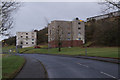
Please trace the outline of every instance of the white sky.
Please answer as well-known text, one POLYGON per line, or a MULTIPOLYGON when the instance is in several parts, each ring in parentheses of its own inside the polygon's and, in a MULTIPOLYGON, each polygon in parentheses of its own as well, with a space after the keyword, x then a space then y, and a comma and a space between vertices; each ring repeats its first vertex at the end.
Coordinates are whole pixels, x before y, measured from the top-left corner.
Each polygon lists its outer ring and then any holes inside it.
POLYGON ((50 22, 54 20, 72 20, 77 17, 79 17, 79 19, 86 20, 86 18, 96 16, 102 14, 101 11, 102 13, 102 6, 97 3, 99 2, 23 2, 22 1, 21 6, 15 13, 13 17, 14 17, 14 27, 11 31, 11 34, 14 35, 15 35, 17 31, 30 31, 36 29, 40 30, 41 29, 45 27, 47 23, 47 19, 50 22))
POLYGON ((50 23, 53 20, 72 20, 77 17, 78 17, 83 20, 86 20, 86 18, 98 15, 102 14, 101 13, 101 7, 98 3, 92 2, 71 2, 73 3, 67 2, 55 2, 57 3, 53 2, 24 2, 26 3, 21 3, 22 5, 18 11, 17 9, 17 13, 15 13, 14 17, 15 25, 14 23, 14 28, 12 32, 14 35, 16 32, 17 31, 30 31, 34 29, 41 29, 45 27, 47 23, 47 19, 50 23))

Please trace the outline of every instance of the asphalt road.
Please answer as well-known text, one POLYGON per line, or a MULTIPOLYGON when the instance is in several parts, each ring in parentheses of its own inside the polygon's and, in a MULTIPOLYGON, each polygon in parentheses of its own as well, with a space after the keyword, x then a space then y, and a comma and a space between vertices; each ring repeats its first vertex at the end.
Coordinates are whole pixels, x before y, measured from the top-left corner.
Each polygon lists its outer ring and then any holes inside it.
MULTIPOLYGON (((29 56, 29 55, 25 55, 26 62, 25 64, 19 73, 19 74, 17 74, 14 80, 23 80, 23 79, 20 78, 29 78, 30 79, 30 78, 46 78, 46 76, 45 76, 45 71, 43 65, 39 61, 34 58, 32 56, 29 56)), ((24 79, 24 80, 26 80, 24 79)))
POLYGON ((117 79, 118 77, 118 64, 117 64, 106 62, 99 61, 86 59, 76 58, 70 57, 54 56, 50 55, 36 54, 25 54, 22 56, 28 57, 32 59, 35 59, 42 62, 46 69, 48 73, 48 78, 113 78, 117 79))

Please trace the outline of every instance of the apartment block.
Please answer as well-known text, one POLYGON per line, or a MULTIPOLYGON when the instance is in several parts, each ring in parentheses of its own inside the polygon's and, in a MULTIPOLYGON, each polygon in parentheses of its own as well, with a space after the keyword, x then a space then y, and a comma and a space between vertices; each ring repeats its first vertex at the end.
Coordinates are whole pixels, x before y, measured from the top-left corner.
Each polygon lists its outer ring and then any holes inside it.
POLYGON ((66 21, 56 20, 52 21, 49 25, 48 23, 48 37, 49 47, 58 47, 59 42, 60 42, 62 47, 76 47, 81 45, 85 43, 85 28, 84 21, 80 20, 77 18, 76 18, 72 21, 66 21))
POLYGON ((17 32, 16 35, 16 46, 21 46, 23 48, 28 47, 32 47, 36 45, 36 39, 37 37, 36 32, 17 32))
POLYGON ((87 17, 87 21, 94 20, 92 19, 97 20, 99 20, 107 18, 120 16, 120 11, 117 11, 113 12, 106 14, 101 15, 88 18, 87 17))

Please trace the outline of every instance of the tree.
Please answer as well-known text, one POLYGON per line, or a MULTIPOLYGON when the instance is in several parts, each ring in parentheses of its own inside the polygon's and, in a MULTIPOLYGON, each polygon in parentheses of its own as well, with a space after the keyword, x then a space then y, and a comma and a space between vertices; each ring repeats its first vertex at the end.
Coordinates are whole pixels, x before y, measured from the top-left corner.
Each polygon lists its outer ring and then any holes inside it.
POLYGON ((119 32, 118 29, 119 31, 118 27, 119 23, 118 25, 119 22, 118 22, 120 19, 119 15, 118 17, 104 18, 106 19, 100 20, 95 21, 97 22, 92 22, 91 20, 91 22, 87 22, 86 25, 86 41, 89 42, 94 42, 93 45, 96 46, 118 46, 118 42, 120 39, 120 37, 118 37, 119 32), (89 23, 89 25, 87 24, 89 23))
POLYGON ((15 46, 16 44, 16 36, 12 36, 14 37, 10 37, 7 39, 2 40, 4 41, 2 44, 2 46, 5 46, 6 43, 8 46, 13 45, 15 46))
POLYGON ((62 35, 60 32, 61 28, 59 25, 57 31, 57 36, 56 36, 58 40, 58 46, 59 50, 58 50, 60 53, 61 49, 61 43, 62 45, 61 41, 62 35))
POLYGON ((54 32, 53 36, 55 43, 55 45, 57 45, 59 53, 61 51, 62 43, 62 42, 64 39, 63 29, 59 24, 55 29, 54 27, 54 31, 52 32, 54 32))
POLYGON ((12 15, 12 12, 16 10, 20 5, 18 2, 12 2, 14 1, 9 2, 3 1, 0 6, 1 7, 0 10, 0 35, 4 36, 8 36, 9 35, 8 30, 12 28, 13 28, 13 19, 11 13, 12 15))
MULTIPOLYGON (((99 4, 105 5, 107 7, 103 9, 103 12, 108 12, 106 11, 110 12, 111 10, 116 11, 120 11, 120 0, 104 0, 105 2, 99 4)), ((118 32, 117 36, 116 42, 117 40, 118 45, 120 45, 120 43, 118 43, 119 39, 120 40, 119 36, 120 37, 119 35, 118 35, 120 32, 119 33, 118 31, 117 29, 119 29, 119 26, 117 25, 120 25, 120 16, 118 16, 118 17, 115 23, 116 23, 115 27, 114 25, 113 28, 118 28, 116 29, 115 33, 116 32, 118 32)), ((119 14, 119 13, 118 12, 118 14, 119 14)), ((112 23, 113 23, 113 22, 112 21, 112 23)), ((110 26, 111 26, 111 25, 110 24, 110 26)))
POLYGON ((35 30, 36 33, 37 31, 37 45, 41 44, 45 44, 48 43, 48 36, 45 34, 48 34, 48 28, 46 28, 48 27, 44 28, 41 30, 35 30))
POLYGON ((104 12, 112 10, 119 10, 120 8, 120 1, 118 0, 103 0, 105 1, 98 4, 105 5, 107 7, 103 9, 103 13, 104 12))

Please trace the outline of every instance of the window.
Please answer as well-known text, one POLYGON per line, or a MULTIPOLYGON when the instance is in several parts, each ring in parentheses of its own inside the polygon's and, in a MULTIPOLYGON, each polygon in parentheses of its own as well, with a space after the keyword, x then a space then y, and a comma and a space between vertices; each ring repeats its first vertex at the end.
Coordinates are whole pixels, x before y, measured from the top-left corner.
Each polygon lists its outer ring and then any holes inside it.
POLYGON ((68 36, 70 36, 70 32, 68 32, 68 36))
POLYGON ((78 40, 81 40, 81 38, 78 38, 78 40))
POLYGON ((34 44, 34 42, 31 43, 34 44))
POLYGON ((23 37, 22 35, 21 38, 23 37))
POLYGON ((31 40, 34 41, 34 39, 31 40))
POLYGON ((79 30, 82 28, 78 27, 79 30))
POLYGON ((25 43, 28 44, 28 42, 25 43))
POLYGON ((79 18, 76 18, 76 20, 79 20, 79 18))
POLYGON ((67 39, 70 40, 70 38, 67 39))
POLYGON ((28 36, 25 37, 28 38, 28 36))
POLYGON ((79 25, 82 23, 78 22, 79 25))
POLYGON ((23 42, 20 43, 23 44, 23 42))
POLYGON ((82 34, 79 32, 78 35, 79 36, 82 34))
POLYGON ((28 33, 25 34, 28 35, 28 33))

